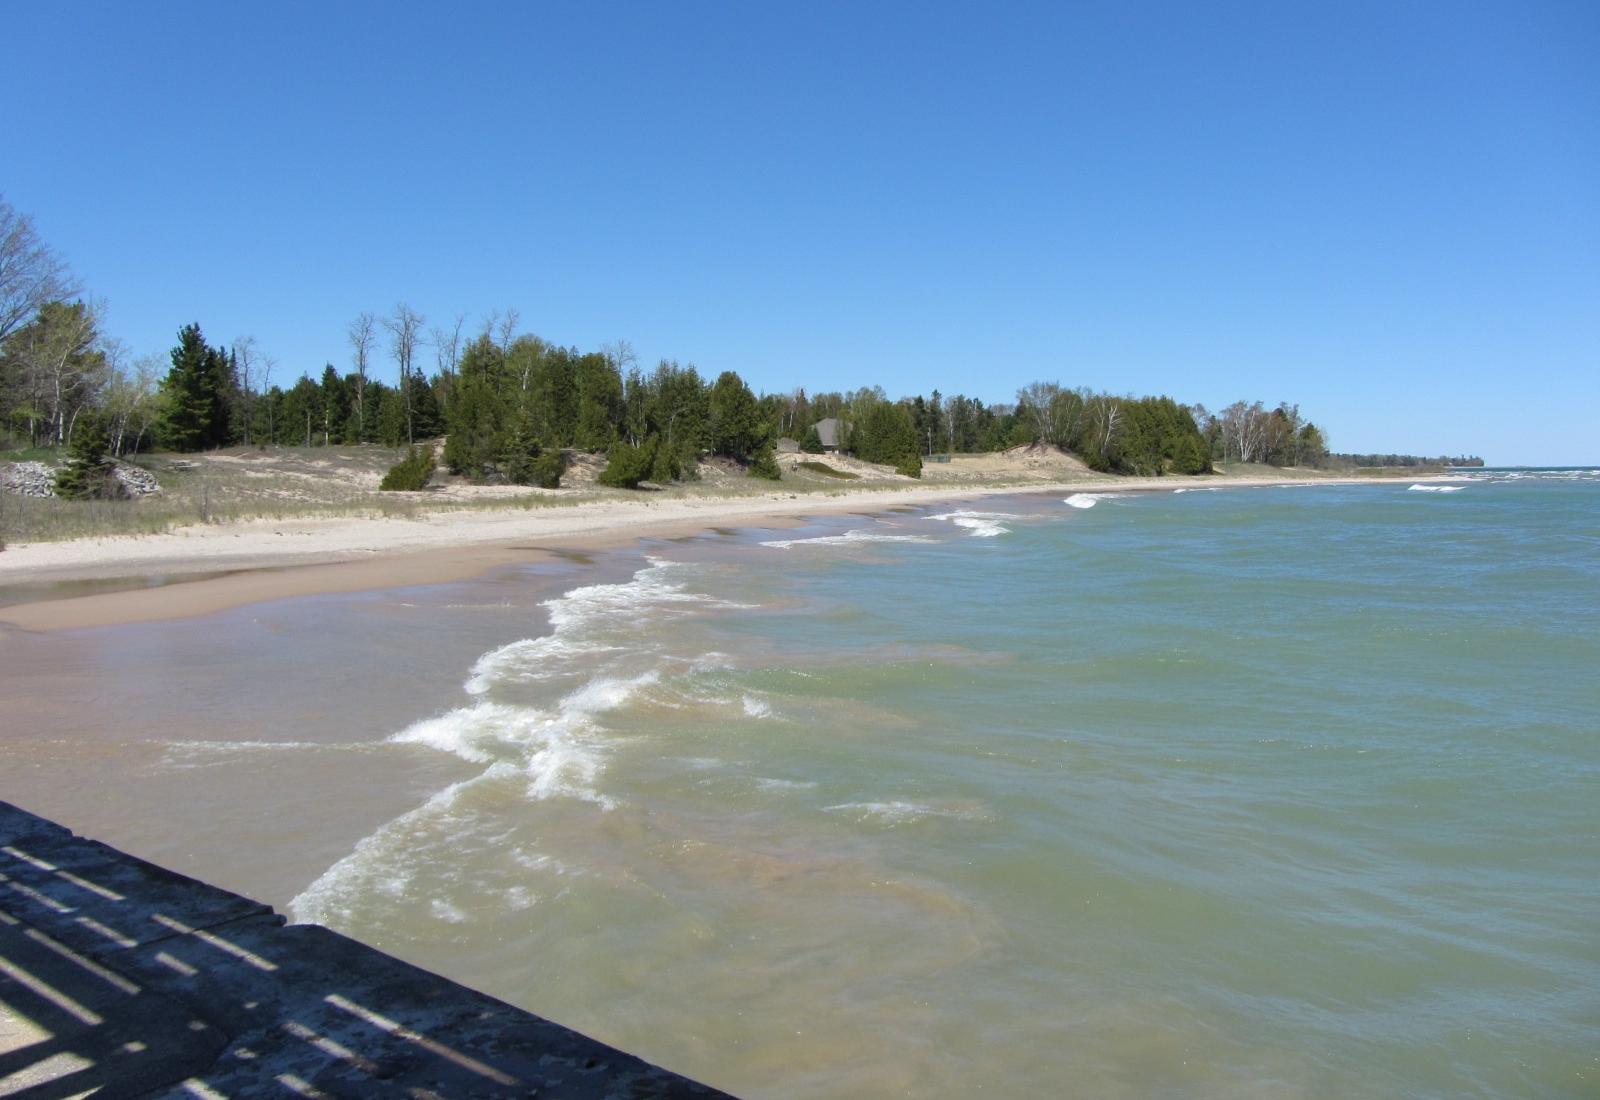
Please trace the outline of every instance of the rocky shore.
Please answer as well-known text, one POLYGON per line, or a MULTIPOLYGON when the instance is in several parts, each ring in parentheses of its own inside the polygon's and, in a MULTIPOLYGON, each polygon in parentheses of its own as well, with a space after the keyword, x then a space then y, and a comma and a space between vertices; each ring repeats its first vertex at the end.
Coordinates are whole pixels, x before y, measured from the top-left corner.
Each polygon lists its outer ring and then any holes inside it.
MULTIPOLYGON (((25 461, 0 466, 0 491, 35 498, 55 497, 55 479, 58 469, 36 461, 25 461)), ((161 489, 154 475, 144 469, 117 461, 114 465, 114 474, 129 496, 136 497, 159 493, 161 489)))

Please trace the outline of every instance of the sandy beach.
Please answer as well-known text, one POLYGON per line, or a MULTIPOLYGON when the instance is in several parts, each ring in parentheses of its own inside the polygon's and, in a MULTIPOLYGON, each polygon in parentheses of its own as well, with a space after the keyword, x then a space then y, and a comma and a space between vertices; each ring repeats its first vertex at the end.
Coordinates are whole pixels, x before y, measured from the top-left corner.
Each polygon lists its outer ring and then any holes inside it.
MULTIPOLYGON (((475 576, 502 565, 536 560, 552 551, 614 547, 642 537, 671 537, 717 526, 790 527, 810 516, 879 510, 1016 493, 1168 491, 1179 488, 1241 488, 1309 482, 1304 473, 1276 477, 1219 475, 1195 478, 1105 478, 964 487, 943 485, 841 490, 831 494, 772 492, 736 497, 714 495, 593 501, 558 507, 425 514, 415 518, 345 517, 247 521, 182 527, 164 534, 15 544, 0 553, 0 590, 12 585, 12 606, 0 607, 0 622, 28 631, 51 631, 190 617, 271 599, 447 582, 475 576), (62 594, 71 582, 100 581, 91 595, 62 594)), ((1344 479, 1316 478, 1314 484, 1337 484, 1344 479)))

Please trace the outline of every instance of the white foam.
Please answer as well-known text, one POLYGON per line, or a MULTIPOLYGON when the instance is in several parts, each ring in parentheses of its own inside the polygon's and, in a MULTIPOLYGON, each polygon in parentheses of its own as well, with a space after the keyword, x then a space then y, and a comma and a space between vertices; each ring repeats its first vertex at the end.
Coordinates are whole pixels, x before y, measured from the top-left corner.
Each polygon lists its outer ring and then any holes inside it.
POLYGON ((521 911, 534 907, 539 897, 523 886, 514 886, 504 891, 503 896, 506 907, 514 911, 521 911))
POLYGON ((513 642, 484 654, 475 663, 464 686, 466 691, 475 695, 486 694, 495 684, 525 683, 545 681, 567 673, 583 659, 589 659, 601 654, 618 651, 619 647, 598 643, 575 640, 560 633, 554 633, 545 636, 513 642))
POLYGON ((634 637, 640 626, 667 616, 708 608, 735 609, 748 606, 689 591, 668 576, 686 564, 650 558, 650 564, 627 582, 579 587, 544 603, 552 629, 548 635, 515 641, 484 654, 476 661, 464 686, 469 693, 482 696, 498 684, 545 683, 565 677, 590 675, 598 659, 612 654, 633 655, 639 647, 631 641, 619 645, 618 636, 634 637))
POLYGON ((478 784, 516 774, 515 767, 497 763, 480 775, 450 785, 435 793, 422 805, 394 819, 358 842, 350 853, 332 865, 288 903, 292 921, 336 926, 351 919, 360 900, 375 893, 394 899, 404 898, 412 877, 408 869, 414 852, 416 831, 426 823, 453 810, 463 792, 478 784))
POLYGON ((763 778, 759 777, 754 780, 757 787, 764 790, 777 791, 791 791, 813 789, 818 785, 813 781, 798 781, 773 778, 763 778))
POLYGON ((1173 494, 1180 494, 1192 492, 1211 492, 1220 491, 1220 487, 1216 486, 1208 487, 1190 487, 1178 488, 1173 490, 1173 494))
POLYGON ((1101 500, 1122 498, 1126 494, 1114 493, 1074 493, 1063 501, 1070 506, 1079 509, 1088 509, 1093 507, 1101 500))
POLYGON ((1014 514, 963 510, 929 516, 932 520, 945 521, 971 531, 974 537, 994 537, 1011 532, 1001 521, 1023 518, 1014 514))
POLYGON ((187 740, 166 742, 164 765, 175 770, 199 769, 235 763, 237 757, 256 754, 306 754, 334 752, 369 751, 382 742, 360 742, 330 743, 295 741, 269 741, 251 740, 233 741, 187 740))
POLYGON ((977 815, 965 810, 939 807, 924 803, 896 800, 892 801, 846 803, 825 807, 823 812, 848 813, 863 821, 872 821, 892 825, 905 824, 932 817, 963 819, 971 820, 977 815))
POLYGON ((929 543, 937 541, 926 536, 884 534, 862 529, 855 529, 839 535, 819 536, 799 539, 763 541, 762 546, 784 549, 801 547, 847 546, 868 543, 900 542, 905 543, 929 543))
POLYGON ((504 739, 507 733, 517 725, 533 721, 536 713, 529 709, 488 703, 456 709, 443 715, 419 721, 390 737, 390 742, 398 744, 418 744, 456 755, 469 762, 488 763, 495 759, 490 747, 494 742, 504 739))
MULTIPOLYGON (((486 767, 476 778, 453 784, 365 838, 290 903, 296 919, 323 923, 348 921, 362 902, 376 895, 401 901, 412 891, 413 861, 430 859, 427 849, 482 842, 483 809, 457 806, 462 792, 477 783, 498 783, 496 798, 577 799, 611 810, 617 802, 599 789, 611 748, 601 719, 656 683, 675 662, 652 639, 651 621, 708 607, 741 606, 689 591, 677 574, 688 566, 654 559, 626 583, 583 586, 545 603, 551 626, 548 635, 511 642, 479 657, 464 687, 474 701, 443 714, 418 721, 388 738, 389 743, 427 747, 486 767), (515 685, 543 686, 534 706, 511 697, 483 698, 494 688, 515 685)), ((440 920, 453 921, 458 910, 435 907, 430 912, 440 920)), ((514 907, 533 904, 531 895, 506 899, 514 907)))
POLYGON ((623 706, 640 690, 659 681, 660 673, 655 670, 650 670, 632 677, 596 677, 568 695, 561 702, 560 707, 563 715, 591 717, 623 706))
POLYGON ((1414 484, 1409 487, 1407 491, 1446 493, 1458 492, 1463 490, 1467 487, 1462 485, 1414 484))
POLYGON ((566 795, 594 803, 606 809, 614 808, 616 802, 595 788, 604 765, 605 747, 594 722, 595 715, 624 705, 640 688, 657 680, 651 671, 631 679, 597 678, 562 699, 554 714, 531 707, 483 702, 414 724, 389 738, 393 743, 425 745, 475 763, 515 765, 528 778, 527 795, 534 800, 566 795))
POLYGON ((747 694, 742 697, 742 708, 746 716, 752 718, 768 718, 772 716, 773 712, 769 703, 747 694))
POLYGON ((435 918, 451 924, 458 924, 466 921, 467 915, 458 907, 443 899, 435 898, 430 901, 430 912, 435 918))

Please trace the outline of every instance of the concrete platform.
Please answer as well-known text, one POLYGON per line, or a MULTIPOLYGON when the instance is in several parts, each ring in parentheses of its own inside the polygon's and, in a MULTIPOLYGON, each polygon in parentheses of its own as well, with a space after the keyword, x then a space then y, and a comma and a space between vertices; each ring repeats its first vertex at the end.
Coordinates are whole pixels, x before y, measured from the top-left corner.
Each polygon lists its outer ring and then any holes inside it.
POLYGON ((575 1100, 724 1097, 721 1093, 318 926, 288 926, 270 907, 139 860, 0 801, 0 1095, 40 1100, 82 1096, 202 1098, 291 1097, 534 1097, 575 1100))

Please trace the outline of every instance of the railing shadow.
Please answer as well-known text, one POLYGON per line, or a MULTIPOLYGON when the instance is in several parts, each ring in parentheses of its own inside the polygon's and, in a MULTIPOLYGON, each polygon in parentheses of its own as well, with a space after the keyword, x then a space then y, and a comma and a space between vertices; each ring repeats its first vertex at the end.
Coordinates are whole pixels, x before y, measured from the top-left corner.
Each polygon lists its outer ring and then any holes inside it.
POLYGON ((439 1097, 715 1097, 723 1094, 317 926, 290 926, 264 905, 156 867, 0 802, 0 1095, 49 1100, 93 1092, 98 1097, 374 1096, 439 1097))

